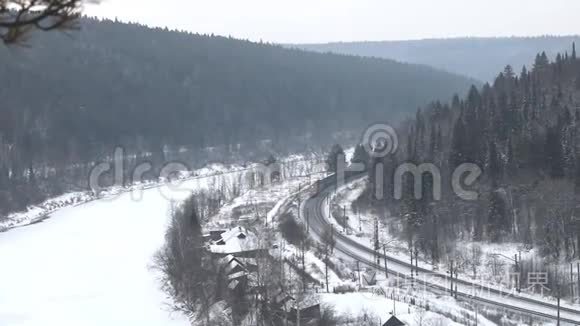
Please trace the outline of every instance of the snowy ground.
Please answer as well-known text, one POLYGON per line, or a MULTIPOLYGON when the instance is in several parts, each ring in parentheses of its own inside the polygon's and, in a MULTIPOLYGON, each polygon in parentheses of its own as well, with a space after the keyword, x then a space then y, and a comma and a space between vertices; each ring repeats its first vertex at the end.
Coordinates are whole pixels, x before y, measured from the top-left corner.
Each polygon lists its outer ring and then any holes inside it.
POLYGON ((66 208, 54 213, 51 218, 39 223, 0 234, 0 323, 4 325, 63 325, 189 325, 184 316, 176 315, 171 316, 167 308, 165 295, 159 288, 156 273, 148 268, 154 253, 163 244, 169 203, 155 188, 144 192, 142 201, 134 201, 128 193, 111 202, 95 201, 81 206, 66 208))
MULTIPOLYGON (((63 196, 4 219, 0 228, 8 232, 0 233, 0 325, 18 326, 49 325, 71 326, 86 325, 140 325, 189 325, 186 316, 171 312, 169 308, 170 301, 160 289, 157 272, 151 269, 153 255, 163 244, 170 208, 175 201, 183 200, 193 191, 201 191, 219 187, 227 192, 243 178, 245 167, 229 167, 214 165, 185 176, 178 183, 137 185, 128 189, 112 189, 99 199, 82 193, 63 196)), ((286 165, 281 173, 285 176, 306 171, 309 164, 297 162, 286 165)), ((290 157, 290 161, 300 160, 302 157, 290 157)))
MULTIPOLYGON (((353 210, 352 204, 362 193, 368 181, 366 177, 338 188, 336 193, 332 196, 330 206, 334 218, 332 222, 341 225, 345 222, 343 208, 346 207, 346 221, 348 226, 347 235, 352 239, 364 245, 372 247, 373 243, 374 221, 379 218, 379 236, 381 243, 388 243, 388 255, 403 261, 409 261, 408 245, 405 241, 399 240, 396 236, 400 231, 398 219, 391 217, 380 217, 370 211, 360 212, 353 210), (387 224, 383 224, 386 220, 387 224)), ((459 278, 473 282, 480 282, 489 286, 493 286, 506 292, 513 292, 515 287, 514 282, 509 273, 512 272, 513 262, 508 259, 519 253, 525 259, 534 257, 537 252, 525 248, 520 243, 505 243, 499 244, 456 242, 454 260, 460 263, 459 278), (479 263, 475 267, 477 277, 473 278, 473 265, 469 262, 474 261, 472 247, 477 247, 480 252, 479 263)), ((442 263, 435 267, 425 257, 419 257, 419 267, 436 271, 444 271, 447 267, 442 263)), ((555 304, 556 300, 551 297, 542 297, 536 293, 529 293, 524 288, 519 296, 550 301, 555 304)), ((572 302, 565 301, 561 304, 571 308, 577 309, 572 302)), ((344 232, 340 227, 339 232, 344 232)))
MULTIPOLYGON (((393 311, 399 320, 403 321, 409 326, 432 325, 440 325, 459 326, 467 324, 455 322, 447 316, 401 301, 394 301, 389 298, 369 293, 360 293, 334 294, 321 294, 321 303, 332 306, 340 317, 345 318, 345 322, 350 322, 354 325, 364 319, 376 321, 372 325, 381 325, 391 318, 393 311)), ((447 314, 461 320, 461 314, 469 314, 469 312, 452 304, 446 308, 447 314)), ((478 324, 484 326, 494 326, 494 324, 486 320, 482 317, 478 315, 478 324)), ((472 321, 475 322, 475 315, 472 315, 472 321)))
MULTIPOLYGON (((193 173, 198 176, 211 176, 203 178, 189 176, 177 185, 150 188, 157 185, 139 185, 131 192, 121 189, 113 190, 104 198, 97 200, 75 194, 56 199, 49 204, 13 216, 19 227, 35 221, 41 222, 0 233, 0 325, 183 325, 190 324, 185 316, 169 311, 170 299, 159 289, 158 274, 150 268, 153 255, 163 244, 168 215, 172 202, 184 199, 192 192, 219 188, 227 192, 243 180, 243 167, 213 166, 193 173), (43 219, 48 213, 51 218, 43 219)), ((310 179, 303 176, 314 168, 306 163, 295 163, 283 170, 284 182, 257 189, 242 189, 240 196, 228 200, 211 223, 217 226, 254 217, 266 218, 271 225, 278 215, 292 205, 293 195, 320 175, 310 179)), ((392 310, 392 301, 366 292, 340 295, 323 294, 320 299, 326 303, 332 303, 340 314, 370 311, 384 321, 392 310)), ((397 315, 413 326, 417 317, 443 321, 443 325, 457 325, 447 321, 448 315, 458 318, 468 313, 454 302, 445 302, 446 309, 442 314, 411 309, 405 301, 409 298, 396 298, 397 315)), ((341 273, 330 270, 330 282, 332 286, 357 284, 352 278, 353 266, 333 258, 341 273)), ((316 280, 323 281, 324 263, 310 251, 306 256, 307 270, 316 280)), ((287 244, 284 248, 284 254, 288 259, 296 255, 297 249, 287 244)), ((435 302, 451 299, 434 297, 435 302)), ((489 325, 481 318, 480 325, 489 325)))

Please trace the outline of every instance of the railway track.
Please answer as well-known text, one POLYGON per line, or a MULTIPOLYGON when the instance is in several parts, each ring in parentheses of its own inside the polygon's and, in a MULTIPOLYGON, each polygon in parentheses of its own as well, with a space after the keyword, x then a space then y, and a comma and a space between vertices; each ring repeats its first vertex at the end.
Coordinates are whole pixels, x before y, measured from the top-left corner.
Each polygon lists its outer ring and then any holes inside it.
MULTIPOLYGON (((433 289, 445 292, 449 290, 448 284, 449 280, 446 274, 437 273, 421 268, 417 269, 410 264, 394 257, 383 255, 339 232, 334 232, 336 243, 334 249, 347 256, 368 266, 384 272, 385 268, 373 260, 378 255, 382 259, 386 259, 389 266, 388 270, 389 274, 395 275, 433 289), (418 271, 422 275, 427 275, 430 279, 411 276, 411 269, 418 271)), ((542 318, 553 321, 557 321, 557 306, 551 303, 517 295, 513 293, 459 279, 452 280, 457 286, 457 296, 478 302, 535 317, 542 318)), ((331 176, 318 182, 318 191, 301 204, 302 216, 309 216, 309 230, 315 240, 322 241, 322 234, 331 227, 330 219, 326 216, 324 206, 327 199, 336 189, 335 178, 331 176)), ((580 310, 562 306, 560 310, 560 321, 574 325, 580 325, 580 310)), ((351 182, 363 176, 359 174, 352 174, 346 178, 347 182, 351 182)))

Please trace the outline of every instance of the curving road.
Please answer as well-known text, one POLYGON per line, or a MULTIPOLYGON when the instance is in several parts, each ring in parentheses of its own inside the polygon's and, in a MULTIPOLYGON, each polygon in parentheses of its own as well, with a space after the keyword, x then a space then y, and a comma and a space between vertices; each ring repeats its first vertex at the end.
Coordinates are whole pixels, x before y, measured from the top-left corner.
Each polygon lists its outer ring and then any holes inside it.
MULTIPOLYGON (((557 321, 557 305, 540 301, 536 299, 518 296, 513 293, 509 293, 466 281, 454 280, 457 284, 458 296, 472 300, 532 316, 557 321)), ((301 207, 302 216, 309 216, 309 231, 315 240, 320 241, 324 231, 330 228, 332 223, 325 208, 327 198, 336 190, 335 177, 329 177, 319 182, 317 192, 304 202, 301 207)), ((375 251, 339 232, 335 232, 335 250, 342 254, 378 270, 384 271, 384 266, 378 265, 375 261, 375 251)), ((430 288, 442 291, 449 291, 449 281, 446 275, 419 268, 420 276, 415 278, 414 282, 430 288)), ((386 255, 389 273, 405 278, 410 280, 411 264, 386 255)), ((560 313, 560 321, 575 325, 580 325, 580 310, 569 307, 562 307, 560 313)), ((346 179, 348 183, 360 178, 361 175, 354 175, 346 179)), ((380 254, 381 260, 386 257, 380 254)))

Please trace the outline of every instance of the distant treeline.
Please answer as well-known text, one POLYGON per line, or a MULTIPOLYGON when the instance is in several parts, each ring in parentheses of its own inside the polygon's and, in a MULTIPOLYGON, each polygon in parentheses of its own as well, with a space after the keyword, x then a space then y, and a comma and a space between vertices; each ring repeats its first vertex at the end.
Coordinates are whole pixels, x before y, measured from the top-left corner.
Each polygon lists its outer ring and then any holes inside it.
POLYGON ((505 65, 510 64, 514 67, 533 64, 533 57, 537 52, 545 51, 549 57, 555 57, 559 52, 563 52, 574 42, 580 42, 580 36, 541 36, 536 37, 459 38, 414 40, 406 41, 348 42, 340 43, 292 45, 296 47, 313 51, 337 53, 370 57, 386 58, 411 63, 424 64, 448 71, 463 74, 484 81, 493 81, 497 74, 505 65))
POLYGON ((139 25, 89 19, 82 19, 81 30, 65 34, 52 33, 38 34, 28 41, 30 47, 0 47, 0 208, 0 214, 38 201, 48 195, 66 191, 83 179, 94 164, 112 154, 115 146, 123 146, 129 158, 144 156, 161 163, 167 161, 167 153, 193 152, 214 147, 249 152, 259 143, 280 147, 301 142, 303 148, 330 139, 334 132, 354 129, 378 118, 398 118, 433 99, 467 90, 471 80, 424 66, 403 64, 392 61, 313 53, 228 38, 154 29, 139 25))

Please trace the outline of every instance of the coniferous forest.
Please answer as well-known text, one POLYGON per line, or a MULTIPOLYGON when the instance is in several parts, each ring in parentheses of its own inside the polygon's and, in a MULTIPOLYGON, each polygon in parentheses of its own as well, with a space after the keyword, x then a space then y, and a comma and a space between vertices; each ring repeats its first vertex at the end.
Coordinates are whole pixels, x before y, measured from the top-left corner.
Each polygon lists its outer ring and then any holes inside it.
POLYGON ((448 257, 457 243, 487 241, 498 243, 507 242, 518 242, 540 250, 541 255, 550 261, 569 261, 580 256, 580 218, 578 210, 580 182, 580 62, 574 45, 569 52, 559 54, 551 60, 545 53, 538 54, 532 67, 525 67, 517 70, 507 65, 492 84, 471 88, 466 97, 455 96, 450 103, 437 101, 417 111, 415 118, 407 121, 398 131, 402 142, 397 156, 371 160, 369 172, 371 182, 364 195, 359 198, 360 203, 370 203, 385 216, 400 216, 404 231, 401 236, 414 246, 419 247, 427 259, 436 263, 448 257), (417 200, 413 193, 412 175, 403 179, 403 198, 399 201, 390 196, 385 200, 378 200, 372 195, 378 186, 384 187, 386 193, 393 194, 393 176, 396 165, 405 162, 420 163, 433 163, 441 169, 443 184, 442 200, 435 200, 432 193, 434 179, 428 174, 423 174, 423 197, 417 200), (465 201, 455 195, 449 183, 452 171, 462 163, 476 163, 483 171, 482 177, 468 189, 477 190, 478 200, 465 201), (384 179, 377 178, 375 168, 379 162, 384 164, 384 179))
POLYGON ((467 90, 471 81, 466 78, 418 65, 401 64, 394 61, 312 53, 265 44, 214 36, 149 28, 141 25, 84 18, 79 31, 67 33, 45 33, 33 35, 24 47, 0 47, 0 116, 0 214, 22 208, 48 196, 83 187, 89 169, 98 161, 107 160, 117 146, 123 146, 128 161, 142 159, 160 163, 167 162, 173 153, 191 153, 186 162, 205 148, 225 148, 229 156, 236 151, 247 153, 264 141, 282 148, 291 144, 302 144, 300 149, 330 140, 334 132, 355 129, 385 115, 400 117, 435 98, 444 98, 450 94, 467 90))

